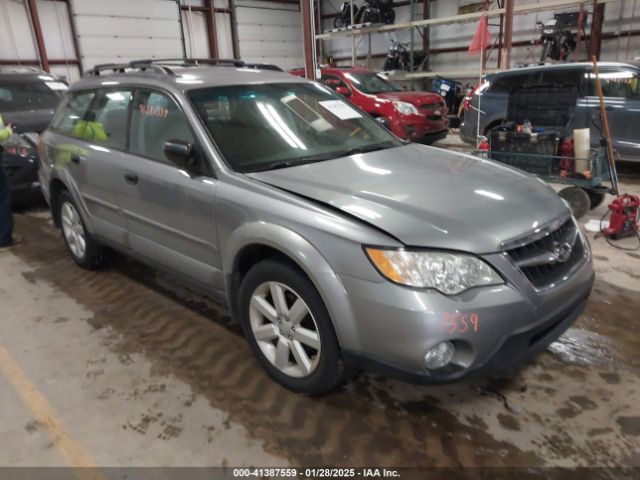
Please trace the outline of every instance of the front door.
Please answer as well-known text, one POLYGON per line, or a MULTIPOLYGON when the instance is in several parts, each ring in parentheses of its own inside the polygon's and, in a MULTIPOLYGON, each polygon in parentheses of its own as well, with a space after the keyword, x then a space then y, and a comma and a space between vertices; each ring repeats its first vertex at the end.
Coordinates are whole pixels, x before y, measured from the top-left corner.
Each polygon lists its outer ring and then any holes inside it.
POLYGON ((121 180, 126 184, 127 200, 124 210, 129 230, 129 242, 134 252, 209 286, 220 289, 223 285, 220 257, 217 248, 217 232, 215 218, 215 206, 217 182, 208 172, 206 162, 196 153, 198 164, 191 172, 182 169, 168 161, 162 148, 167 140, 187 142, 195 146, 194 135, 176 102, 168 94, 159 91, 139 89, 136 93, 132 108, 127 167, 121 180))

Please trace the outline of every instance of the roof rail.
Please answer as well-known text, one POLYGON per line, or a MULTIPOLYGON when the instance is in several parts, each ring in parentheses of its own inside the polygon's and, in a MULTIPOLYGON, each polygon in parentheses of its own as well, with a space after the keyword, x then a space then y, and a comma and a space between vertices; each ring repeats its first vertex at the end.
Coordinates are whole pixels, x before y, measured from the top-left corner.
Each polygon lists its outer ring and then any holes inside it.
POLYGON ((165 58, 163 59, 142 59, 120 64, 115 63, 95 65, 91 70, 86 72, 86 76, 96 76, 108 72, 115 73, 127 73, 133 71, 139 72, 152 71, 171 75, 175 75, 174 68, 181 68, 196 67, 202 65, 239 67, 270 70, 277 71, 283 71, 280 67, 272 64, 254 63, 245 63, 244 61, 233 59, 214 59, 208 58, 202 59, 186 58, 165 58))
POLYGON ((243 66, 246 68, 251 68, 258 69, 275 71, 284 72, 284 70, 280 67, 274 64, 262 63, 248 63, 243 66))
POLYGON ((96 65, 85 73, 85 76, 98 76, 108 72, 115 74, 120 73, 126 73, 134 70, 142 72, 150 70, 166 74, 173 74, 172 70, 162 66, 149 63, 142 63, 138 64, 134 61, 129 63, 118 64, 114 63, 96 65))

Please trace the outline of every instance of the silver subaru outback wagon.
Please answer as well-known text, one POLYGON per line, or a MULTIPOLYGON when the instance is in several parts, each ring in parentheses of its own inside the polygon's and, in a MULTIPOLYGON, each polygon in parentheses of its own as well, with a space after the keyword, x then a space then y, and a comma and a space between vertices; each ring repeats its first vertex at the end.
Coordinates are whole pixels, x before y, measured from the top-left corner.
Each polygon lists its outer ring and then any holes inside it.
POLYGON ((99 264, 107 247, 173 272, 190 284, 227 301, 233 319, 240 323, 256 359, 274 380, 295 391, 318 394, 339 384, 346 365, 412 381, 432 383, 455 380, 471 373, 514 366, 542 350, 580 316, 591 290, 594 276, 589 245, 567 207, 553 190, 533 176, 480 158, 400 141, 367 115, 324 86, 297 77, 236 62, 206 66, 177 62, 139 62, 126 65, 98 67, 72 86, 42 138, 41 185, 71 256, 81 267, 92 268, 99 264))

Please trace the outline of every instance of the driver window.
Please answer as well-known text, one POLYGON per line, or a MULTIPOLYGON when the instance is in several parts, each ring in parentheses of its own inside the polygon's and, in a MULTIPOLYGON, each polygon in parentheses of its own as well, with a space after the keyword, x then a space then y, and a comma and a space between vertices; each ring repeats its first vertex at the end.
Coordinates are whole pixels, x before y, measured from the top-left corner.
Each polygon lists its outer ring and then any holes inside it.
POLYGON ((130 151, 135 154, 164 163, 169 163, 164 153, 164 144, 171 139, 194 144, 194 139, 187 122, 177 104, 166 94, 156 91, 139 89, 135 94, 131 119, 130 142, 130 151))

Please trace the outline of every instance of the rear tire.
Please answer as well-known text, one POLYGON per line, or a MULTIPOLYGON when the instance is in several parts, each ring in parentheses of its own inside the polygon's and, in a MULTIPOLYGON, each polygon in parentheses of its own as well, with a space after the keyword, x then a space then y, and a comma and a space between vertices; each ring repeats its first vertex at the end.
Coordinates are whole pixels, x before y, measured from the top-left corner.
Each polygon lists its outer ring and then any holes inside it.
POLYGON ((579 187, 574 186, 563 188, 559 193, 559 196, 568 202, 575 217, 579 219, 585 215, 589 211, 590 205, 590 198, 586 191, 579 187))
POLYGON ((70 254, 76 264, 86 269, 95 269, 103 262, 103 249, 93 238, 86 228, 78 209, 72 197, 68 191, 63 191, 60 195, 57 201, 58 212, 63 238, 70 254))
POLYGON ((590 204, 590 208, 591 210, 595 209, 602 204, 606 197, 606 194, 591 190, 585 190, 588 196, 589 196, 590 204))
POLYGON ((393 24, 395 21, 396 15, 395 10, 392 9, 394 8, 389 8, 391 9, 386 10, 381 14, 382 22, 385 24, 393 24))
POLYGON ((239 294, 240 321, 251 350, 261 365, 274 380, 290 390, 311 395, 321 394, 332 389, 342 381, 344 375, 339 345, 325 304, 310 280, 296 266, 269 258, 252 267, 242 281, 239 294))

